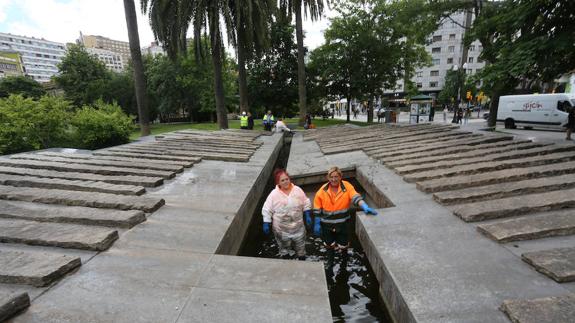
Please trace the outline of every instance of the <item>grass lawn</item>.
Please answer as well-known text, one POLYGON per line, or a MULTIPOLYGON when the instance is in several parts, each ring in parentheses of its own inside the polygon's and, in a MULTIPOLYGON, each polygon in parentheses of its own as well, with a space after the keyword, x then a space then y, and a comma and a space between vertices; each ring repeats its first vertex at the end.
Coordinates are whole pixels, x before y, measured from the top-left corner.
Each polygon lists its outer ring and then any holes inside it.
MULTIPOLYGON (((201 130, 218 130, 217 123, 179 123, 175 124, 155 124, 151 125, 151 134, 153 135, 180 130, 190 129, 201 130)), ((323 120, 319 118, 312 121, 318 127, 324 127, 336 125, 345 124, 345 120, 331 119, 323 120)), ((230 129, 240 129, 240 124, 239 120, 229 120, 228 123, 230 129)), ((254 121, 254 130, 263 130, 263 120, 259 119, 254 121)), ((294 125, 298 123, 298 118, 292 118, 290 119, 285 119, 286 124, 290 125, 294 125)), ((139 129, 130 134, 130 140, 136 140, 140 135, 139 129)), ((365 122, 352 122, 349 123, 362 126, 368 125, 365 122)), ((295 129, 303 130, 303 127, 298 127, 295 129)))

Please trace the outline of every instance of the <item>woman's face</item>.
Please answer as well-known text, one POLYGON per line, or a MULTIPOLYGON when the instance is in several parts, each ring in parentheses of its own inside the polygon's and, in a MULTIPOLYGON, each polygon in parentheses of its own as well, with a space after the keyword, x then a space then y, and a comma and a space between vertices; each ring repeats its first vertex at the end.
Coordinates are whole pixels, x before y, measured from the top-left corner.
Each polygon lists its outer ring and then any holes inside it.
POLYGON ((285 174, 281 174, 283 175, 280 175, 278 186, 282 189, 286 190, 289 188, 290 184, 290 178, 285 174))
POLYGON ((338 187, 340 185, 341 177, 338 172, 335 172, 335 171, 328 175, 328 180, 330 184, 330 186, 334 187, 338 187))

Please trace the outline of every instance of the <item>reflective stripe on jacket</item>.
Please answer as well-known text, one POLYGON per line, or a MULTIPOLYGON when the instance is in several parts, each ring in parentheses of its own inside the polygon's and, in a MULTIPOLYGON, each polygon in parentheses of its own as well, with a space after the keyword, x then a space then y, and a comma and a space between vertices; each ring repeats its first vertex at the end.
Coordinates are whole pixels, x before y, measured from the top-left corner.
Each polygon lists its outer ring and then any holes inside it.
POLYGON ((248 117, 246 116, 241 116, 240 119, 240 127, 247 127, 248 125, 248 117))
POLYGON ((314 206, 313 213, 321 218, 321 222, 330 223, 338 223, 347 221, 350 217, 349 212, 351 204, 358 206, 363 199, 360 194, 358 194, 353 186, 348 182, 342 180, 337 192, 335 195, 330 188, 329 183, 324 184, 317 192, 314 199, 314 206))
POLYGON ((264 117, 263 122, 265 124, 273 124, 275 119, 273 115, 267 115, 267 113, 264 117))

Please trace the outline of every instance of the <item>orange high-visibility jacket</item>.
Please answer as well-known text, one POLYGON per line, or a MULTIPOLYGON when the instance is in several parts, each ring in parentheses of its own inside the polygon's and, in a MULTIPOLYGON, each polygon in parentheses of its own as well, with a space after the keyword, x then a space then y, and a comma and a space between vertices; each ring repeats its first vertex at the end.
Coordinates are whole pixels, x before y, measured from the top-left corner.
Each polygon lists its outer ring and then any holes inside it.
POLYGON ((330 223, 339 223, 347 221, 350 217, 349 210, 351 204, 358 206, 359 202, 363 200, 361 195, 357 193, 354 187, 348 182, 342 180, 339 188, 335 195, 329 187, 329 183, 324 184, 317 192, 314 199, 314 207, 313 211, 315 216, 319 216, 321 218, 321 222, 330 223))

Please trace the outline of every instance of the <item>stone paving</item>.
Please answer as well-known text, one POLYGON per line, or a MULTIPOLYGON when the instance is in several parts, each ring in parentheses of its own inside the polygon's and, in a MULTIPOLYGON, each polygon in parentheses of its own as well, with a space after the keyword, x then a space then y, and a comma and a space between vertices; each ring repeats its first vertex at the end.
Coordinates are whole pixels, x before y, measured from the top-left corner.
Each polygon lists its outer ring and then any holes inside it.
POLYGON ((360 216, 357 230, 380 281, 383 296, 398 321, 468 321, 472 322, 501 321, 496 314, 489 314, 499 306, 515 322, 563 322, 555 311, 574 316, 575 299, 568 293, 574 287, 566 282, 574 281, 575 256, 572 248, 560 248, 575 231, 575 145, 522 139, 514 140, 511 135, 491 133, 464 133, 447 124, 425 124, 421 125, 387 125, 364 127, 344 127, 306 131, 300 144, 303 148, 291 147, 312 155, 319 160, 289 158, 288 170, 292 175, 319 174, 319 168, 334 164, 355 168, 357 176, 367 178, 389 198, 395 208, 382 210, 383 216, 373 220, 360 216), (519 254, 520 258, 509 259, 494 246, 480 242, 481 236, 454 239, 453 229, 463 230, 463 224, 500 244, 500 249, 514 251, 517 242, 528 242, 535 251, 519 254), (462 274, 449 278, 435 270, 445 266, 477 276, 486 274, 477 261, 506 268, 477 280, 472 275, 466 280, 450 283, 449 292, 440 277, 444 277, 446 283, 462 274), (444 305, 421 297, 429 292, 423 288, 441 289, 435 296, 444 301, 461 302, 474 299, 463 306, 472 306, 466 317, 457 317, 458 310, 436 312, 444 305), (435 210, 424 195, 414 194, 409 184, 401 184, 391 175, 368 162, 357 153, 365 154, 392 171, 404 181, 425 193, 433 193, 433 199, 445 207, 435 210), (527 267, 554 280, 528 292, 520 289, 541 284, 543 280, 527 272, 527 267), (445 243, 458 246, 447 254, 431 246, 445 243), (409 217, 421 218, 418 213, 429 214, 428 218, 412 226, 409 217), (414 283, 424 281, 419 275, 435 277, 433 281, 416 287, 414 283), (465 245, 468 255, 451 257, 465 245), (400 244, 408 237, 429 244, 424 247, 415 241, 400 244), (537 309, 525 315, 532 298, 537 309), (475 295, 467 295, 465 290, 475 283, 475 295), (416 260, 408 265, 406 261, 412 253, 417 254, 416 260), (422 254, 423 250, 414 250, 415 246, 425 249, 436 258, 422 254), (507 279, 506 283, 492 284, 498 277, 507 279), (444 293, 460 294, 455 298, 441 297, 444 293), (438 215, 452 213, 451 221, 438 215), (554 296, 540 302, 538 296, 554 296), (400 277, 409 277, 413 270, 415 276, 405 281, 400 277), (490 307, 481 307, 487 299, 490 307), (393 267, 396 261, 404 266, 393 267), (545 316, 559 320, 540 319, 545 316), (457 218, 465 221, 457 225, 457 218), (467 259, 473 254, 477 254, 476 258, 467 259), (555 288, 555 281, 562 283, 555 288), (465 258, 471 263, 462 263, 465 258))
POLYGON ((330 316, 322 264, 248 259, 213 254, 234 254, 241 244, 255 206, 261 195, 283 142, 281 135, 271 136, 261 132, 227 131, 179 131, 145 141, 90 152, 70 153, 51 150, 0 157, 0 322, 16 314, 14 322, 63 322, 98 321, 130 322, 203 321, 240 321, 252 316, 262 321, 270 317, 281 319, 288 314, 306 321, 328 321, 330 316), (269 305, 255 308, 247 314, 242 306, 229 310, 229 301, 241 296, 248 303, 269 305))

